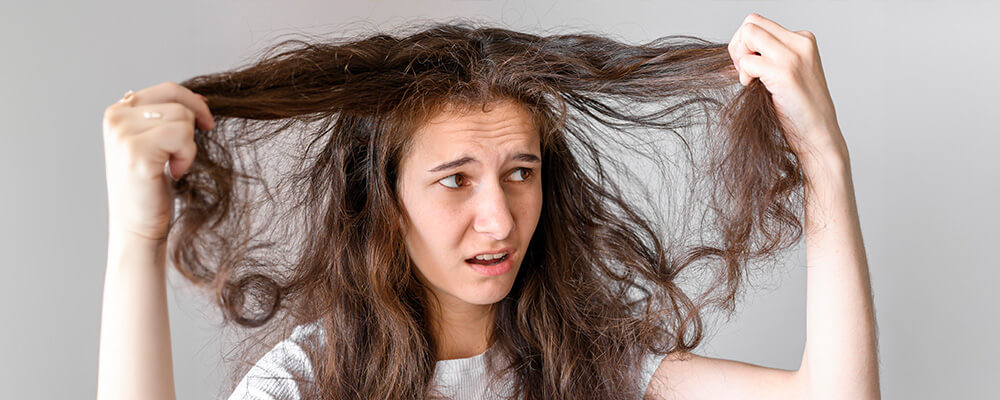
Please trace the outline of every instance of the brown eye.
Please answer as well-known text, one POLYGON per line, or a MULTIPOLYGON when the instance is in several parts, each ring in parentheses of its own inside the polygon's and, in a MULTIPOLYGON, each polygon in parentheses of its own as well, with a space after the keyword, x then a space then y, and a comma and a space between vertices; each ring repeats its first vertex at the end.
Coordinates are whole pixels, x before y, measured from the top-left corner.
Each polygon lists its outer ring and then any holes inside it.
POLYGON ((440 182, 446 187, 456 189, 460 187, 461 185, 458 178, 461 177, 461 174, 454 174, 438 181, 440 182), (448 182, 450 181, 455 181, 452 186, 444 182, 448 182))
POLYGON ((521 173, 522 177, 520 180, 515 180, 518 181, 522 181, 520 182, 526 181, 528 177, 530 177, 533 172, 533 168, 522 167, 515 170, 515 173, 522 171, 521 173))

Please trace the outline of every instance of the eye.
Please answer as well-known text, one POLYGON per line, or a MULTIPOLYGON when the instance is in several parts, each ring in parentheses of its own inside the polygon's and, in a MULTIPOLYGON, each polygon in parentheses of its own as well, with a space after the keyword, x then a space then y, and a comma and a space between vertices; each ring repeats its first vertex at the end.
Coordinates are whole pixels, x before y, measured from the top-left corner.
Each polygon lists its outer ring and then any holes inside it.
POLYGON ((460 187, 461 185, 457 182, 459 181, 458 177, 463 176, 460 174, 453 174, 443 179, 439 180, 445 187, 456 189, 460 187), (450 181, 455 181, 454 186, 451 186, 443 182, 448 182, 450 181))
MULTIPOLYGON (((444 186, 451 189, 458 189, 463 186, 461 182, 464 182, 465 176, 459 173, 460 174, 454 174, 438 181, 440 183, 444 186)), ((512 175, 520 172, 521 178, 519 179, 515 179, 516 182, 525 182, 531 177, 534 172, 534 168, 522 167, 515 170, 512 175)))
POLYGON ((523 167, 516 169, 514 173, 521 172, 522 178, 518 181, 522 182, 527 180, 532 174, 534 172, 532 168, 523 167))

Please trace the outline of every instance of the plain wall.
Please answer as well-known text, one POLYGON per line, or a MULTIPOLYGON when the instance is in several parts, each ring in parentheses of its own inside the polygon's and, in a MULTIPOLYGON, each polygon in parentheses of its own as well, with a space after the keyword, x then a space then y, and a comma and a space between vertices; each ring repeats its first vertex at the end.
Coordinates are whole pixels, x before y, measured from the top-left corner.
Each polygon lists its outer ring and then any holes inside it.
MULTIPOLYGON (((816 34, 828 83, 850 151, 858 205, 869 262, 879 332, 882 393, 885 399, 983 399, 1000 397, 999 308, 993 290, 1000 278, 1000 262, 995 259, 999 170, 995 160, 1000 136, 995 122, 1000 56, 994 27, 1000 12, 997 2, 888 1, 484 1, 243 1, 178 1, 4 2, 0 7, 0 41, 6 55, 1 63, 3 116, 0 199, 0 299, 3 315, 0 397, 51 399, 92 398, 96 392, 99 325, 107 242, 107 206, 101 125, 102 111, 128 91, 235 67, 282 34, 297 32, 328 33, 359 26, 389 29, 415 19, 432 20, 471 17, 526 31, 602 32, 636 44, 671 34, 689 34, 727 43, 746 15, 755 11, 793 30, 810 30, 816 34)), ((805 275, 801 254, 794 254, 768 288, 750 292, 737 317, 715 329, 699 353, 780 368, 797 368, 805 341, 805 275)), ((176 385, 179 399, 214 398, 222 386, 221 348, 213 330, 220 316, 171 273, 170 309, 176 385)))

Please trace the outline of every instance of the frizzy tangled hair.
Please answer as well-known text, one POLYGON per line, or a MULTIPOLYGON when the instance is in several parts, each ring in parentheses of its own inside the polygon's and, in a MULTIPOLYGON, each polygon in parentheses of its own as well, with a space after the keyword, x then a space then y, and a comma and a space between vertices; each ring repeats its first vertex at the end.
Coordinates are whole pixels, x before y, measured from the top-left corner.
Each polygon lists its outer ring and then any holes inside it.
POLYGON ((315 378, 303 398, 429 399, 437 345, 426 329, 425 289, 414 275, 398 221, 405 215, 396 190, 400 162, 409 150, 411 132, 447 105, 472 108, 512 99, 532 112, 542 142, 543 211, 512 290, 498 305, 493 337, 499 350, 512 361, 499 375, 509 374, 515 396, 531 399, 621 399, 642 397, 638 366, 644 354, 696 349, 703 337, 703 314, 710 306, 732 311, 750 262, 770 259, 798 242, 803 232, 799 215, 804 177, 786 141, 769 93, 759 81, 740 87, 726 45, 688 36, 668 36, 638 46, 587 33, 542 36, 457 21, 432 24, 399 36, 381 34, 334 41, 290 39, 269 48, 259 60, 238 70, 194 77, 180 84, 207 97, 217 124, 212 130, 196 132, 197 157, 187 174, 174 184, 177 200, 169 241, 169 260, 186 279, 212 292, 228 321, 264 334, 315 320, 323 327, 326 346, 312 355, 315 378), (680 150, 670 163, 687 160, 694 168, 684 192, 704 208, 670 207, 683 220, 669 226, 642 208, 651 198, 630 199, 627 191, 643 185, 623 166, 605 154, 605 143, 618 143, 628 151, 651 160, 663 160, 650 141, 676 139, 680 150), (683 270, 699 265, 715 275, 705 290, 687 294, 678 283, 683 270))

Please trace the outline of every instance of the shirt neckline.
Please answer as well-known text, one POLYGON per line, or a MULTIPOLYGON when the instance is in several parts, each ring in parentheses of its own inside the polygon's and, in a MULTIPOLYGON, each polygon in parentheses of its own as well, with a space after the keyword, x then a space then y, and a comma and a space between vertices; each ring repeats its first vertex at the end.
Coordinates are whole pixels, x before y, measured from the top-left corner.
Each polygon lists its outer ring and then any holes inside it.
POLYGON ((482 372, 485 368, 485 355, 496 347, 495 343, 485 351, 479 354, 469 357, 464 358, 440 360, 436 361, 435 366, 436 373, 445 375, 464 374, 475 372, 482 372))

